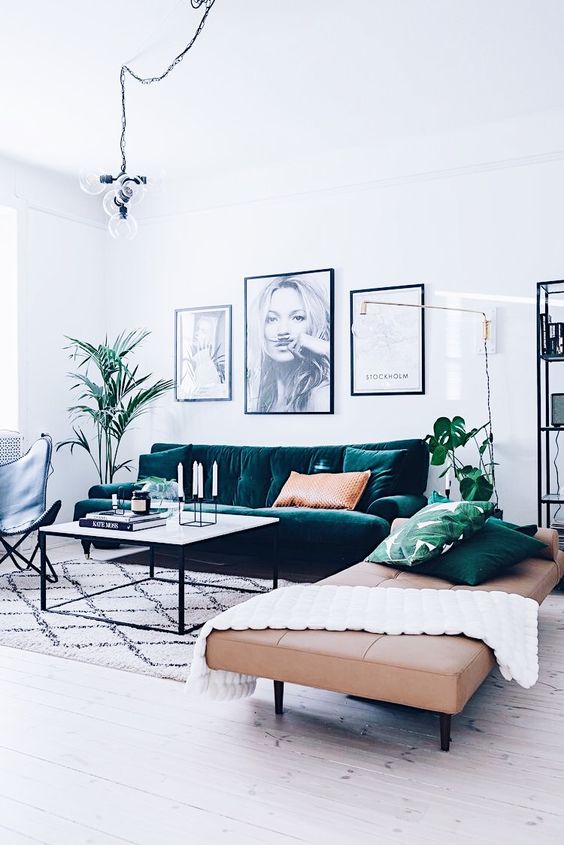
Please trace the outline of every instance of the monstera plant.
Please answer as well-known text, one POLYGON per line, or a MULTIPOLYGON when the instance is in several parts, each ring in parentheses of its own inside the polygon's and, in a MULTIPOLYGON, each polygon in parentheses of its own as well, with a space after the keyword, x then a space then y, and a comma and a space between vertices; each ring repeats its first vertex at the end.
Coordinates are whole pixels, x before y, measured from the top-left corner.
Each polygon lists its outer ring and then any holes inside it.
POLYGON ((171 389, 173 381, 160 379, 150 384, 151 374, 140 375, 139 365, 130 363, 130 356, 151 332, 144 330, 136 330, 122 333, 110 344, 107 337, 103 343, 94 344, 68 336, 70 356, 77 364, 77 371, 68 375, 74 382, 71 389, 77 392, 77 403, 68 409, 73 428, 74 436, 57 444, 57 450, 68 446, 71 452, 77 447, 84 449, 92 460, 101 484, 112 483, 115 475, 120 469, 131 470, 131 460, 118 461, 118 453, 124 435, 133 422, 146 412, 152 403, 171 389))
POLYGON ((492 497, 495 487, 495 463, 493 459, 492 438, 489 424, 485 423, 479 427, 467 430, 465 420, 459 416, 451 418, 441 417, 434 422, 433 432, 425 437, 431 456, 431 464, 435 466, 446 466, 440 477, 452 470, 458 482, 462 499, 469 501, 487 501, 492 497), (465 462, 458 451, 469 445, 474 445, 477 452, 477 466, 465 462))

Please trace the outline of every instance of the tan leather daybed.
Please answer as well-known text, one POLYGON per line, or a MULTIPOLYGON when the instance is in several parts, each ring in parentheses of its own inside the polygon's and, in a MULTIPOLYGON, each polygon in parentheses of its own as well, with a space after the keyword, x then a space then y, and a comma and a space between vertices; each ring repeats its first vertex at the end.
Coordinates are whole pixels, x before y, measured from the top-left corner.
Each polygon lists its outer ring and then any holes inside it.
MULTIPOLYGON (((276 714, 282 714, 283 681, 434 711, 440 714, 441 750, 449 750, 451 716, 462 711, 467 702, 495 665, 494 653, 481 641, 459 636, 402 635, 398 636, 379 635, 362 632, 296 631, 284 630, 213 631, 208 637, 206 654, 208 666, 274 680, 276 714)), ((319 583, 362 585, 378 587, 499 590, 533 598, 540 604, 564 576, 564 554, 558 551, 558 534, 552 529, 539 529, 536 537, 547 544, 546 557, 526 560, 508 570, 506 575, 476 587, 455 586, 445 580, 415 574, 363 561, 319 583)))

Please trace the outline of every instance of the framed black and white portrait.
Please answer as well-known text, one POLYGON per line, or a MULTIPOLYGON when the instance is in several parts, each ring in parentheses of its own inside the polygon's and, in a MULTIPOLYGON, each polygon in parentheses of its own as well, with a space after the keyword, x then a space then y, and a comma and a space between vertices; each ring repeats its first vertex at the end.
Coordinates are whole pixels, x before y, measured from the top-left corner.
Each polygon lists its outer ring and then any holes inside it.
POLYGON ((246 329, 245 352, 245 414, 333 414, 333 349, 334 269, 324 269, 267 276, 245 277, 245 317, 246 329))
POLYGON ((424 284, 393 286, 350 291, 351 330, 351 392, 353 396, 370 395, 425 394, 425 384, 424 307, 424 284), (365 315, 361 314, 361 304, 367 302, 365 315))
POLYGON ((232 396, 232 309, 230 305, 178 309, 175 313, 176 401, 209 401, 230 400, 232 396))

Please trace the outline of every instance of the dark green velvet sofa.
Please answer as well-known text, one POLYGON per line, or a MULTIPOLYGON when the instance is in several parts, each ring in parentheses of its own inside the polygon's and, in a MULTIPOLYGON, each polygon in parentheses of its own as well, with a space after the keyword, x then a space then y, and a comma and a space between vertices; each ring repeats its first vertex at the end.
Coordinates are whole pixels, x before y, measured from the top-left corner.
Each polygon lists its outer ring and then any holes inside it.
MULTIPOLYGON (((279 532, 280 573, 282 577, 317 578, 339 571, 363 559, 388 535, 393 518, 410 516, 428 503, 423 494, 427 481, 429 458, 427 445, 420 438, 369 444, 354 444, 354 448, 375 452, 382 450, 405 450, 405 455, 396 475, 388 486, 387 495, 365 504, 363 510, 348 511, 301 508, 271 508, 292 469, 301 473, 342 472, 346 446, 341 445, 298 447, 266 447, 157 443, 152 446, 150 459, 140 458, 140 480, 148 475, 171 477, 174 463, 166 453, 170 450, 184 448, 182 460, 186 484, 191 483, 193 460, 199 461, 209 470, 214 460, 218 463, 220 476, 218 513, 273 515, 280 519, 279 532)), ((250 532, 236 540, 225 538, 202 545, 201 564, 220 564, 256 576, 270 573, 270 546, 261 532, 250 532)), ((120 487, 123 495, 129 500, 136 483, 116 485, 96 485, 89 490, 89 498, 75 503, 74 519, 78 519, 87 513, 110 507, 112 494, 120 487)), ((206 497, 211 494, 209 471, 206 480, 206 497)))

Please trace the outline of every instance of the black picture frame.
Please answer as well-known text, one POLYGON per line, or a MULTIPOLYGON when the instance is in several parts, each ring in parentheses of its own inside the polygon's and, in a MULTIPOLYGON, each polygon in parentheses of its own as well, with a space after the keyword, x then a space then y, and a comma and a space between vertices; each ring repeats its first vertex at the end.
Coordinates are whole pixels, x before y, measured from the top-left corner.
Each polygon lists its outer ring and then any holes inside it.
MULTIPOLYGON (((378 396, 425 395, 425 287, 422 283, 407 285, 397 285, 367 288, 350 291, 350 362, 351 396, 378 396), (380 306, 380 318, 386 331, 386 326, 393 327, 394 331, 390 338, 396 344, 409 342, 409 334, 415 327, 417 336, 412 342, 417 345, 405 355, 409 359, 411 355, 417 364, 418 378, 414 386, 398 390, 398 383, 404 380, 412 380, 411 370, 416 366, 411 364, 394 369, 388 365, 386 359, 391 356, 390 347, 381 354, 384 369, 368 372, 368 363, 360 368, 358 363, 360 348, 363 344, 358 321, 374 319, 375 310, 379 306, 369 306, 367 317, 360 316, 359 309, 361 300, 403 301, 402 299, 420 308, 395 308, 385 305, 380 306), (375 389, 359 389, 359 383, 363 378, 363 371, 365 379, 374 380, 374 384, 387 384, 387 388, 375 389), (402 323, 404 327, 402 342, 402 323)), ((374 360, 378 360, 378 351, 373 351, 374 360)))
POLYGON ((334 413, 334 268, 318 269, 244 277, 245 336, 244 374, 245 414, 258 415, 279 415, 290 414, 325 415, 334 413), (266 329, 260 330, 261 294, 266 301, 269 287, 274 288, 273 294, 282 281, 289 283, 283 287, 296 288, 304 304, 305 320, 313 323, 312 330, 314 334, 308 335, 311 347, 302 346, 294 353, 292 334, 285 331, 276 343, 266 338, 266 329), (301 393, 297 392, 287 407, 280 407, 280 397, 277 409, 272 397, 273 370, 277 366, 283 367, 293 362, 287 357, 293 353, 293 361, 304 361, 303 373, 298 373, 297 383, 305 383, 306 387, 301 393), (268 346, 275 354, 277 346, 285 360, 278 361, 268 353, 268 346), (326 345, 327 353, 320 351, 326 345), (273 365, 267 366, 269 361, 274 361, 273 365), (290 344, 284 345, 287 337, 290 344), (308 387, 308 380, 312 382, 312 386, 308 387), (306 368, 310 363, 309 374, 306 368))
POLYGON ((232 401, 232 304, 205 306, 175 309, 174 315, 175 323, 175 400, 179 402, 232 401), (190 379, 188 355, 186 355, 187 339, 190 335, 190 326, 183 326, 184 322, 192 322, 194 336, 199 317, 201 321, 205 319, 215 332, 214 339, 217 345, 216 350, 212 349, 212 355, 207 352, 208 345, 203 338, 200 352, 205 353, 208 357, 200 362, 202 372, 209 372, 212 377, 208 384, 194 384, 195 375, 190 379), (213 367, 216 371, 221 380, 214 383, 213 367), (219 330, 221 338, 216 337, 219 330))

